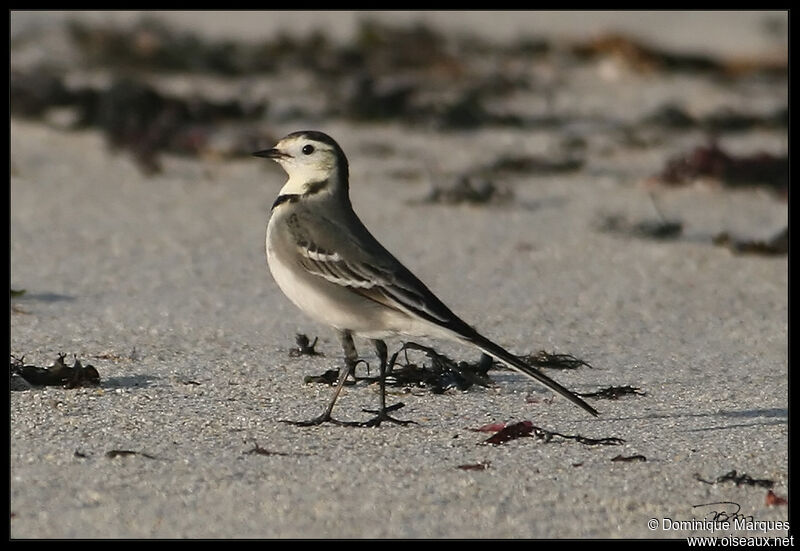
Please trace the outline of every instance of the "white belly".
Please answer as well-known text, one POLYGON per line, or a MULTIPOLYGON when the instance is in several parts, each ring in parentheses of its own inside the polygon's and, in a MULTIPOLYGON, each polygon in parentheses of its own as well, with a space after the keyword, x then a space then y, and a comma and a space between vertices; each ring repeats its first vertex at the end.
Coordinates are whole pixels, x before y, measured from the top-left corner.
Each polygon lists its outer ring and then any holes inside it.
POLYGON ((271 223, 267 230, 266 249, 268 263, 272 276, 285 295, 301 310, 312 319, 340 330, 346 330, 366 338, 384 338, 400 333, 399 329, 408 323, 407 315, 397 312, 355 293, 349 289, 330 282, 318 276, 308 273, 284 254, 276 254, 276 245, 270 235, 271 223))
POLYGON ((440 338, 460 340, 459 336, 449 330, 398 309, 391 308, 360 295, 352 289, 342 286, 310 273, 295 262, 296 251, 280 230, 280 213, 274 211, 267 228, 266 243, 266 253, 269 267, 275 281, 286 296, 301 310, 312 319, 342 331, 346 330, 364 338, 381 339, 398 335, 440 338))

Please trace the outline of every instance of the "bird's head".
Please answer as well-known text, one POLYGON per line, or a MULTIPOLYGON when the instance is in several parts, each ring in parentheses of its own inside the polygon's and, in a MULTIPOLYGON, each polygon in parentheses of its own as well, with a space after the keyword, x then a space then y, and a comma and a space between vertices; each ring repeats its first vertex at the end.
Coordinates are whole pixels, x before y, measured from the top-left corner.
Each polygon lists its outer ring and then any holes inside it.
POLYGON ((273 148, 253 153, 257 156, 271 159, 278 163, 288 175, 289 179, 281 190, 280 195, 291 194, 308 196, 323 192, 334 195, 343 193, 347 196, 348 178, 348 161, 341 147, 328 135, 318 131, 298 131, 285 136, 273 148))

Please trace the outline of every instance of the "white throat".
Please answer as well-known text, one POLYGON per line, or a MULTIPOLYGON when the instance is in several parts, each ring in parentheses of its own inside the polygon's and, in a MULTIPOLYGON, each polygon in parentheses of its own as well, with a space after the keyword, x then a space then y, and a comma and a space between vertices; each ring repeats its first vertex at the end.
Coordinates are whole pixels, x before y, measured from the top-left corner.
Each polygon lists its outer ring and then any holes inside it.
POLYGON ((281 189, 278 195, 301 195, 306 192, 306 187, 308 180, 304 178, 294 176, 290 177, 281 189))
POLYGON ((303 195, 313 191, 316 184, 327 182, 326 189, 327 193, 334 193, 339 186, 337 181, 336 174, 329 169, 325 168, 292 166, 289 174, 289 178, 278 193, 281 195, 303 195))

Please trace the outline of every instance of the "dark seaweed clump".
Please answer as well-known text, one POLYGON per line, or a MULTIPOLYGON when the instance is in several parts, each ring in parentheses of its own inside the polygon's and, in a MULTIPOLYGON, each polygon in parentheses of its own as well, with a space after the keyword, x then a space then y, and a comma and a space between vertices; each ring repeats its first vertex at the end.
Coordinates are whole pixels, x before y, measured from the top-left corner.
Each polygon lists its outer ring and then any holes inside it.
POLYGON ((757 479, 745 473, 739 473, 735 470, 732 470, 727 473, 719 476, 712 481, 707 480, 702 478, 699 474, 695 474, 695 479, 699 481, 710 485, 728 482, 732 482, 737 486, 743 485, 754 486, 765 488, 772 488, 774 485, 774 481, 770 479, 757 479))
MULTIPOLYGON (((28 117, 40 116, 51 106, 71 107, 75 112, 73 128, 98 128, 103 131, 110 146, 114 149, 124 149, 132 152, 140 167, 148 174, 161 172, 160 152, 188 155, 201 154, 212 148, 212 140, 222 123, 233 121, 252 121, 261 118, 267 108, 266 104, 250 104, 238 100, 214 101, 197 97, 181 98, 165 94, 145 82, 129 78, 118 78, 109 88, 97 89, 89 86, 76 89, 69 89, 56 77, 34 73, 30 74, 12 73, 10 85, 10 102, 12 114, 28 117)), ((236 142, 230 147, 229 154, 242 156, 251 154, 262 142, 271 142, 272 138, 251 131, 246 125, 239 130, 236 142)))
POLYGON ((680 185, 690 183, 699 178, 708 178, 718 180, 723 186, 736 187, 762 185, 780 194, 788 194, 789 180, 789 160, 787 155, 776 155, 762 151, 747 155, 735 155, 723 150, 715 140, 709 144, 698 146, 688 151, 677 155, 668 160, 662 171, 658 174, 657 179, 667 185, 680 185))
POLYGON ((97 386, 101 383, 99 373, 95 367, 89 364, 84 366, 76 357, 72 366, 65 362, 66 354, 59 354, 53 365, 46 367, 41 367, 24 364, 24 358, 11 357, 10 372, 13 380, 16 376, 25 382, 21 384, 12 384, 12 389, 20 390, 25 388, 26 384, 30 386, 61 386, 65 388, 73 388, 87 386, 97 386))
POLYGON ((484 355, 476 362, 455 361, 431 348, 411 342, 403 344, 400 350, 394 353, 389 361, 390 371, 387 377, 387 384, 403 387, 412 386, 419 386, 429 388, 433 394, 440 394, 451 388, 464 391, 475 385, 487 387, 493 383, 488 376, 488 371, 492 368, 493 362, 491 357, 484 355), (429 364, 418 364, 409 359, 408 350, 423 351, 429 360, 429 364), (397 360, 400 353, 404 354, 404 364, 398 365, 397 360))

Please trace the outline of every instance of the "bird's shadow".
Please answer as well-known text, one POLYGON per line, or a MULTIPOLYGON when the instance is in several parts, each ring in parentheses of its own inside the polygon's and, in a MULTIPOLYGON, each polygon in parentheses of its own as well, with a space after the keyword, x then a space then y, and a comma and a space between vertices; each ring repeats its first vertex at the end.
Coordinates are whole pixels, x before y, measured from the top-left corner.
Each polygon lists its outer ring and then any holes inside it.
POLYGON ((769 408, 767 409, 751 409, 696 413, 692 414, 682 413, 655 413, 644 416, 618 418, 614 420, 627 420, 631 421, 640 420, 689 418, 702 418, 706 417, 713 418, 748 419, 767 418, 771 420, 756 421, 747 423, 740 422, 733 424, 714 425, 705 427, 684 429, 688 432, 699 432, 734 429, 738 428, 749 427, 784 425, 788 423, 788 408, 769 408))
POLYGON ((75 296, 49 292, 32 293, 26 292, 18 296, 13 297, 15 301, 32 301, 51 302, 72 301, 76 299, 75 296))
POLYGON ((788 418, 788 409, 780 408, 770 408, 768 409, 757 409, 733 411, 724 411, 709 415, 738 419, 774 418, 769 421, 757 421, 746 423, 741 423, 704 427, 692 429, 687 429, 687 432, 701 432, 759 426, 770 426, 787 424, 788 418))

